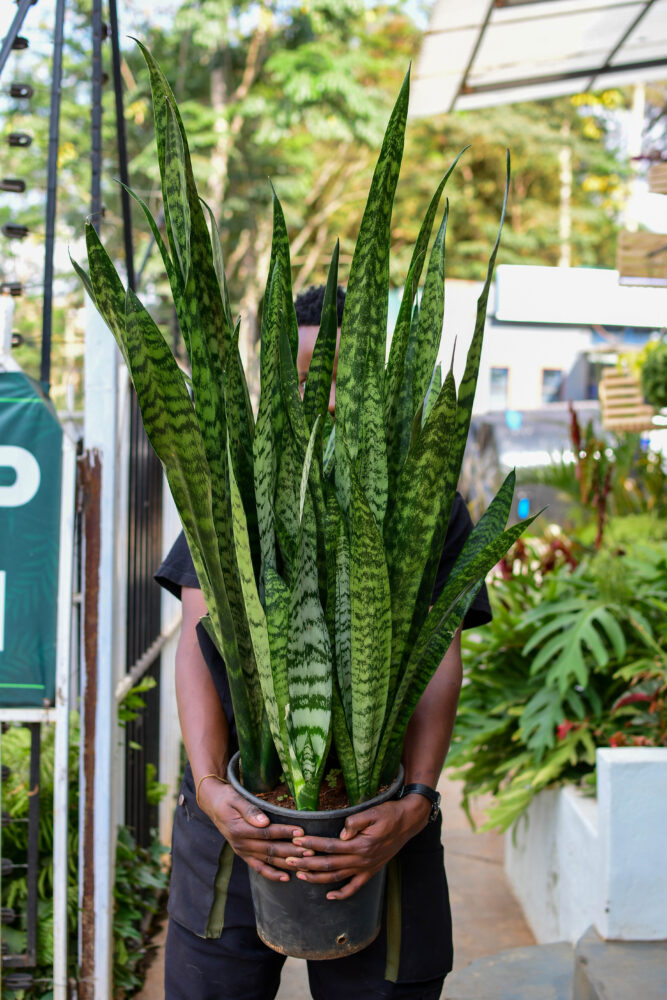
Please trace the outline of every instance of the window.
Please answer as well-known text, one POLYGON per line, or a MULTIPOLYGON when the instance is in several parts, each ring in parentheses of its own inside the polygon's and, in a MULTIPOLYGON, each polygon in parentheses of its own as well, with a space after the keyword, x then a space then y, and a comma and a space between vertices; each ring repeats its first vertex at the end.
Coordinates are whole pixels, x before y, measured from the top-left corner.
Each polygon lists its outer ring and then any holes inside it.
POLYGON ((490 370, 490 383, 489 408, 493 410, 503 410, 507 408, 508 400, 508 392, 509 368, 492 367, 490 370))
POLYGON ((542 382, 541 399, 543 404, 559 401, 561 398, 561 390, 563 383, 563 371, 560 369, 542 369, 542 382))

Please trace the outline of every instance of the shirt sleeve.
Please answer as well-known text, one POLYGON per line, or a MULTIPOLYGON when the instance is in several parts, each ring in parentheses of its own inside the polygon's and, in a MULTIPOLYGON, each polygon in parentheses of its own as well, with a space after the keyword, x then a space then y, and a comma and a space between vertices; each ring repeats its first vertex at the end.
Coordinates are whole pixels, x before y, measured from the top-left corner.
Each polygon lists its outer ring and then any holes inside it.
POLYGON ((181 532, 163 562, 154 576, 155 581, 179 599, 181 599, 181 587, 200 588, 200 586, 184 533, 181 532))
MULTIPOLYGON (((473 523, 462 496, 457 491, 452 509, 444 547, 436 576, 432 598, 433 603, 440 594, 463 547, 473 527, 473 523)), ((491 621, 492 615, 486 585, 482 584, 463 621, 463 629, 476 628, 491 621)))

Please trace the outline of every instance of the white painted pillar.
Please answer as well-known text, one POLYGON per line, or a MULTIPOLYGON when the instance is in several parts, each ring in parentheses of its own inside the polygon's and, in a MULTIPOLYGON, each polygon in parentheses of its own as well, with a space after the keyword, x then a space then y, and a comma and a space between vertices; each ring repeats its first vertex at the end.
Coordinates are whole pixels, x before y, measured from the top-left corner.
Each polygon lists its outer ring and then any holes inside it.
MULTIPOLYGON (((180 779, 180 752, 181 738, 175 691, 175 656, 180 630, 173 627, 181 618, 180 601, 163 589, 161 597, 161 632, 172 634, 161 650, 159 780, 168 786, 169 790, 159 807, 159 833, 161 844, 170 845, 173 815, 180 779)), ((162 542, 163 557, 167 554, 181 529, 180 521, 165 477, 163 481, 162 542)))
MULTIPOLYGON (((111 1000, 113 887, 118 811, 118 794, 122 761, 119 752, 119 737, 117 717, 116 686, 125 669, 126 629, 125 618, 126 580, 122 573, 127 537, 123 532, 123 519, 126 508, 126 476, 118 460, 123 451, 122 438, 126 377, 113 337, 90 301, 86 297, 86 317, 84 390, 85 394, 84 439, 86 449, 98 449, 101 458, 102 472, 97 657, 97 697, 95 731, 94 824, 95 828, 94 855, 95 887, 94 891, 95 941, 94 1000, 111 1000)), ((85 789, 82 775, 81 801, 85 801, 85 789)))

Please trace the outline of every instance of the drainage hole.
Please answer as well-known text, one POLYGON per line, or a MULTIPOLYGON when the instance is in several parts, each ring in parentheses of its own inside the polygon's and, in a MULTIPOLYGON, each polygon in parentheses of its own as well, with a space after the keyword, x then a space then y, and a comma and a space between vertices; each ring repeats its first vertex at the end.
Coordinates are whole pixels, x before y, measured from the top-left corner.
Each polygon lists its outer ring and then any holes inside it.
POLYGON ((338 944, 341 945, 345 944, 347 939, 346 934, 340 934, 336 939, 338 944))

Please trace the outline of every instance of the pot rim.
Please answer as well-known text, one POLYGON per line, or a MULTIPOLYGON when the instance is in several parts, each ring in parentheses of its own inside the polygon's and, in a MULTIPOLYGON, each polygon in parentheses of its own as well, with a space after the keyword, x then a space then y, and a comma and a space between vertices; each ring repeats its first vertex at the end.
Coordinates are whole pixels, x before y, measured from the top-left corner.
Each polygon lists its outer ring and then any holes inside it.
POLYGON ((267 802, 251 793, 241 784, 239 775, 240 751, 236 751, 228 765, 227 775, 230 783, 234 789, 255 805, 262 811, 268 811, 292 823, 295 816, 302 816, 310 820, 338 819, 360 812, 394 798, 403 784, 404 776, 403 764, 399 765, 399 770, 397 776, 388 788, 372 798, 357 804, 333 810, 304 810, 292 809, 267 802))

